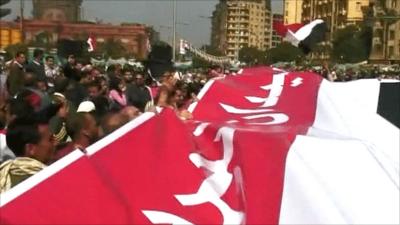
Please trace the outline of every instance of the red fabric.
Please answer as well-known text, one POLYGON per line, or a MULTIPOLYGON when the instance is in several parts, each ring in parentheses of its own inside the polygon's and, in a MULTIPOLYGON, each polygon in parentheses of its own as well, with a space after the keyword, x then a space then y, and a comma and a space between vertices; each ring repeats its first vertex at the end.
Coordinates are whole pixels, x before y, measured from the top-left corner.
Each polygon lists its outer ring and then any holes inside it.
POLYGON ((147 212, 162 212, 195 224, 277 224, 279 217, 286 155, 296 135, 305 133, 314 120, 317 95, 321 77, 307 73, 296 73, 284 74, 274 71, 270 68, 255 68, 243 71, 241 75, 215 81, 201 99, 193 113, 195 120, 186 124, 179 120, 172 110, 166 109, 138 127, 117 138, 90 157, 81 158, 2 207, 0 217, 2 223, 13 224, 78 224, 94 223, 111 224, 122 223, 149 224, 155 219, 160 219, 163 224, 173 223, 162 216, 151 217, 147 212), (248 119, 244 117, 261 114, 257 113, 235 114, 224 110, 221 104, 229 105, 243 110, 269 110, 266 117, 248 119), (262 106, 263 103, 251 103, 246 96, 276 98, 276 102, 270 106, 262 106), (273 125, 262 124, 276 120, 270 113, 284 113, 289 120, 273 125), (193 195, 202 190, 207 190, 195 203, 193 195), (202 156, 204 160, 196 161, 196 157, 202 156), (43 203, 44 199, 48 199, 49 203, 43 203))
POLYGON ((54 160, 53 160, 54 162, 64 157, 74 151, 77 148, 75 148, 73 143, 71 143, 73 142, 69 143, 63 148, 58 151, 54 154, 54 160))
POLYGON ((288 25, 284 25, 283 22, 274 21, 273 24, 273 28, 277 33, 279 35, 283 37, 285 37, 288 30, 293 31, 291 32, 295 33, 304 25, 300 23, 290 24, 288 25))

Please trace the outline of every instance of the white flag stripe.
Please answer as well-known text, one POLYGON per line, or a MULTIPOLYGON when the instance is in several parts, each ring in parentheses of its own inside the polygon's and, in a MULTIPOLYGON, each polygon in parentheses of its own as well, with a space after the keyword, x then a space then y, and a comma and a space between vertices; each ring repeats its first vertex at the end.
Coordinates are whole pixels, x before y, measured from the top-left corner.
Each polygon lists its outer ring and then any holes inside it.
POLYGON ((380 82, 376 80, 363 80, 349 83, 332 83, 325 81, 321 84, 318 96, 316 118, 314 123, 306 136, 298 136, 289 151, 286 163, 284 189, 283 193, 280 220, 280 224, 399 224, 399 154, 400 130, 377 114, 377 110, 380 82))

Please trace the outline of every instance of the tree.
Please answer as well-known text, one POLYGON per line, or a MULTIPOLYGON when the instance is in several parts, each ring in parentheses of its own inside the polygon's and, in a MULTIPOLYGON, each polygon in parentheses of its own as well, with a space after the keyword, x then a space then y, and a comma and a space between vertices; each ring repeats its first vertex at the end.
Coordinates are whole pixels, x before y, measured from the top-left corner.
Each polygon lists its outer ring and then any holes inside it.
POLYGON ((56 42, 55 44, 52 40, 52 34, 49 32, 45 31, 36 35, 34 39, 28 43, 29 48, 30 47, 43 48, 47 51, 52 50, 50 49, 56 48, 56 42))
POLYGON ((255 47, 244 47, 240 49, 239 54, 239 61, 246 63, 248 65, 254 65, 261 64, 265 63, 266 59, 265 52, 260 50, 255 47))
POLYGON ((21 51, 25 53, 29 52, 28 51, 28 45, 24 43, 17 43, 19 44, 10 45, 5 48, 5 50, 9 55, 10 53, 11 57, 14 57, 17 52, 21 51))
POLYGON ((342 63, 355 63, 363 61, 369 59, 369 50, 366 46, 365 38, 367 30, 355 25, 351 25, 339 30, 334 34, 333 41, 333 47, 331 53, 331 58, 336 61, 342 63))
POLYGON ((287 62, 298 61, 305 57, 304 56, 304 55, 300 49, 287 42, 282 42, 281 44, 274 48, 267 50, 266 54, 267 56, 267 64, 271 64, 279 62, 287 62))
POLYGON ((126 52, 126 50, 122 43, 120 41, 112 39, 108 39, 103 43, 98 44, 98 47, 96 51, 105 54, 106 57, 116 58, 120 58, 125 56, 126 52))

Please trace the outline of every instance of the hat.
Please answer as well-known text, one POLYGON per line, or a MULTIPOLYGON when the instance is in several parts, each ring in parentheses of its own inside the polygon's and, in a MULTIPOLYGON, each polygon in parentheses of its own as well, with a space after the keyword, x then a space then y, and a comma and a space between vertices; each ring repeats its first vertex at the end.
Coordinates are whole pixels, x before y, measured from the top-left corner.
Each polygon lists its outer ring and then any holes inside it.
POLYGON ((80 104, 77 110, 78 114, 80 112, 92 112, 96 110, 96 108, 93 102, 89 101, 85 101, 81 103, 80 104))

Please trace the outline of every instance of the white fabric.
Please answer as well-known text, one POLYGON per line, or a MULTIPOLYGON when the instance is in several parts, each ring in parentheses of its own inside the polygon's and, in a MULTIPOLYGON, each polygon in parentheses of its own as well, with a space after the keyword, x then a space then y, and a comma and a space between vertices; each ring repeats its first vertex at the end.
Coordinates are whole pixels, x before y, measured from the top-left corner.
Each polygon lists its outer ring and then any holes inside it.
POLYGON ((9 149, 6 143, 6 135, 2 134, 0 134, 0 164, 5 161, 11 159, 15 158, 15 156, 13 152, 9 149))
POLYGON ((378 101, 380 83, 376 80, 363 80, 347 83, 332 83, 325 81, 320 85, 315 122, 306 136, 298 136, 289 151, 286 163, 284 188, 280 218, 280 224, 400 224, 399 206, 399 156, 400 130, 376 113, 378 101))
POLYGON ((312 29, 317 25, 323 23, 324 23, 324 21, 320 19, 315 19, 317 20, 312 21, 309 23, 305 25, 295 32, 294 35, 295 36, 297 40, 301 41, 308 37, 311 33, 312 29))

